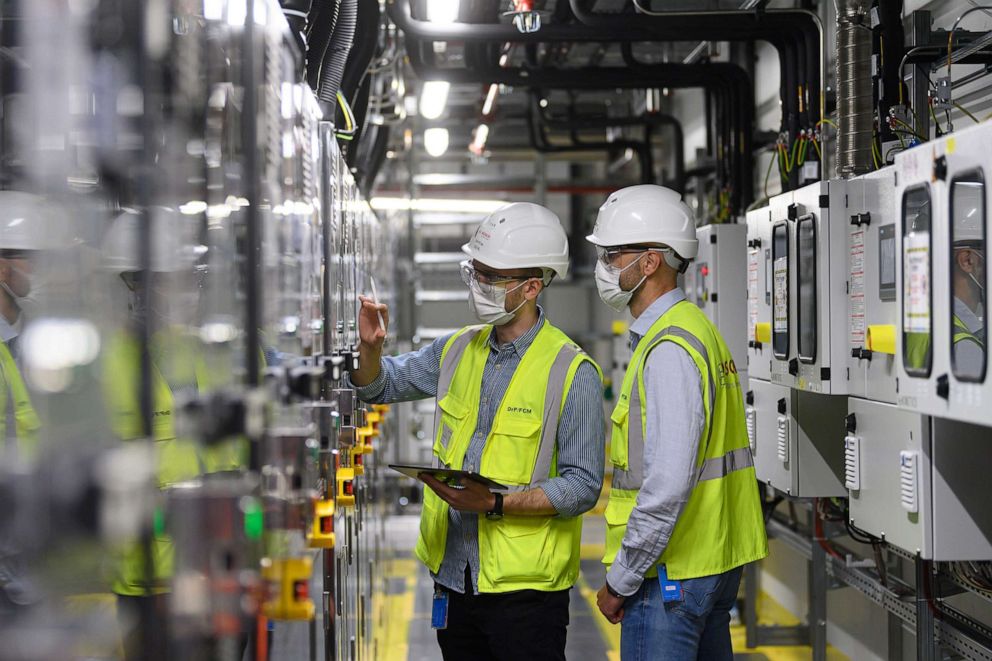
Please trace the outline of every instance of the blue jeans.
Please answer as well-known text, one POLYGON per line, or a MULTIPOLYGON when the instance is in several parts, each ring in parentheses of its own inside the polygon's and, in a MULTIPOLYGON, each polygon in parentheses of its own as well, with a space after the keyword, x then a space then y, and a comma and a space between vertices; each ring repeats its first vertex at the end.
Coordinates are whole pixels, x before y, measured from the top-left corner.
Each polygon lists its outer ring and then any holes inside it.
POLYGON ((743 567, 738 567, 726 573, 682 581, 683 600, 663 603, 659 578, 646 579, 639 590, 625 601, 621 632, 621 660, 629 661, 732 661, 733 655, 730 632, 730 611, 735 604, 743 567))

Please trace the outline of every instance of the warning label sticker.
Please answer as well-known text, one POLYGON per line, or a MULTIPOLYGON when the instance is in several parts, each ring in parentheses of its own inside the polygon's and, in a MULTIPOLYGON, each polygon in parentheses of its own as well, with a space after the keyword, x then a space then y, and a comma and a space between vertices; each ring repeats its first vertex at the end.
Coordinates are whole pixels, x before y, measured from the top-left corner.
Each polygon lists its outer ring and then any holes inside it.
POLYGON ((788 257, 784 256, 775 260, 773 264, 773 331, 779 333, 788 331, 788 257))
POLYGON ((903 261, 904 299, 903 330, 909 333, 929 333, 931 329, 930 288, 930 232, 918 231, 905 236, 903 261))
POLYGON ((859 347, 865 346, 866 326, 865 283, 864 260, 865 256, 864 229, 851 232, 849 246, 849 340, 852 346, 859 347))

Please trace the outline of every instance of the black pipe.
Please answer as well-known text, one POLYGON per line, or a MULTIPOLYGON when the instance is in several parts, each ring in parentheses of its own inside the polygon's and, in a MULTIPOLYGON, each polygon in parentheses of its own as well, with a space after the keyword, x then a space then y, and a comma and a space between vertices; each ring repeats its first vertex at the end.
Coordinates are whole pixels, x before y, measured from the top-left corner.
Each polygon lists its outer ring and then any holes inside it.
MULTIPOLYGON (((731 190, 731 208, 736 211, 746 206, 753 197, 753 176, 751 158, 754 106, 753 86, 747 72, 735 63, 710 63, 674 65, 689 68, 694 71, 698 84, 702 84, 718 104, 716 116, 720 127, 717 133, 716 148, 719 163, 725 163, 719 181, 731 190)), ((643 64, 635 58, 630 44, 622 44, 624 60, 633 74, 650 80, 657 65, 643 64)), ((657 86, 672 86, 664 83, 657 86)))
MULTIPOLYGON (((590 7, 595 0, 569 0, 573 13, 583 24, 601 31, 616 30, 626 35, 614 40, 641 41, 703 39, 707 40, 740 41, 767 40, 779 51, 780 61, 796 61, 798 48, 803 49, 805 65, 804 86, 808 119, 818 120, 820 113, 822 89, 820 47, 822 36, 818 16, 806 10, 720 11, 699 13, 669 12, 660 17, 636 13, 602 14, 593 12, 590 7), (653 37, 646 39, 632 34, 635 30, 639 33, 648 32, 653 37)), ((794 86, 790 92, 797 90, 794 86)))
POLYGON ((351 50, 348 56, 340 84, 340 89, 347 99, 352 100, 366 75, 370 63, 374 55, 378 41, 380 21, 380 14, 379 3, 374 1, 358 1, 356 24, 351 50))
POLYGON ((359 171, 361 178, 360 188, 366 198, 370 198, 377 177, 384 163, 389 144, 390 127, 386 125, 376 125, 369 133, 369 138, 363 142, 363 147, 358 160, 364 167, 360 166, 359 171))
POLYGON ((784 33, 800 31, 805 34, 814 29, 819 40, 818 18, 812 12, 796 10, 765 10, 759 14, 749 11, 675 12, 660 19, 639 14, 590 15, 577 0, 570 0, 572 11, 582 23, 546 24, 536 33, 521 33, 513 25, 500 23, 444 24, 415 19, 410 12, 410 0, 393 0, 387 4, 387 13, 400 30, 413 39, 432 41, 491 41, 517 43, 655 41, 680 41, 700 39, 723 41, 747 41, 757 39, 778 42, 784 33))
POLYGON ((652 161, 650 152, 651 148, 649 143, 628 140, 574 143, 567 145, 553 145, 547 135, 545 127, 541 122, 540 103, 540 93, 532 91, 530 95, 529 111, 527 115, 527 123, 532 145, 535 150, 542 153, 573 153, 597 151, 604 151, 611 152, 621 149, 632 149, 637 153, 643 182, 650 183, 653 178, 651 171, 652 161))
POLYGON ((321 64, 320 79, 317 93, 325 117, 333 117, 337 107, 336 95, 339 91, 347 59, 352 45, 357 19, 357 6, 358 0, 340 0, 337 19, 321 64))
POLYGON ((541 112, 541 119, 545 126, 554 130, 565 130, 574 128, 579 130, 600 129, 616 127, 638 126, 651 127, 666 126, 672 129, 672 141, 674 152, 675 173, 671 181, 666 183, 680 193, 684 192, 685 174, 684 136, 681 122, 675 116, 664 114, 649 114, 641 116, 613 117, 600 116, 594 117, 571 115, 567 120, 554 117, 547 113, 541 112))
POLYGON ((898 103, 899 87, 903 84, 899 69, 899 62, 905 51, 905 36, 902 20, 903 4, 902 0, 878 0, 878 11, 880 24, 876 32, 879 39, 879 48, 881 64, 881 75, 876 86, 876 109, 879 120, 879 132, 881 141, 886 142, 897 139, 886 120, 892 107, 898 103))
POLYGON ((320 71, 328 45, 337 22, 340 0, 315 0, 312 5, 308 24, 306 70, 306 76, 309 86, 316 91, 320 83, 320 71))

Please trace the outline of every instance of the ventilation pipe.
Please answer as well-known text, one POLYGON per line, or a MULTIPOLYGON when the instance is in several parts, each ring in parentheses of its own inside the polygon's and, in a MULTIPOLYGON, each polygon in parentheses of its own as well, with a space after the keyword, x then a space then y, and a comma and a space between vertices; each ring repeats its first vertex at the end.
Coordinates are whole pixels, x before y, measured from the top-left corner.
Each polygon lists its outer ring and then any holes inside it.
POLYGON ((837 152, 838 174, 845 179, 868 172, 872 169, 871 151, 873 136, 873 100, 871 70, 871 49, 872 35, 868 20, 868 9, 865 0, 840 0, 837 21, 837 105, 838 127, 837 152))

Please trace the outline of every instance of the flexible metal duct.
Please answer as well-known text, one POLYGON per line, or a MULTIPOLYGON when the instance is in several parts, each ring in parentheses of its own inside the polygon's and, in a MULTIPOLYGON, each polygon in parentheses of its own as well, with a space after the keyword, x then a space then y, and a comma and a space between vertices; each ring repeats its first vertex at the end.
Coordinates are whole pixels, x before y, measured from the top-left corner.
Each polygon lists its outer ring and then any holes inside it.
POLYGON ((356 27, 358 11, 358 0, 340 0, 337 19, 320 68, 320 82, 317 94, 323 106, 324 117, 333 117, 337 107, 336 95, 339 91, 347 60, 352 44, 356 27))
POLYGON ((867 8, 862 0, 841 0, 838 8, 837 33, 837 102, 838 124, 837 159, 839 176, 846 178, 865 173, 872 169, 871 151, 873 136, 873 101, 871 71, 871 31, 867 24, 867 8))

